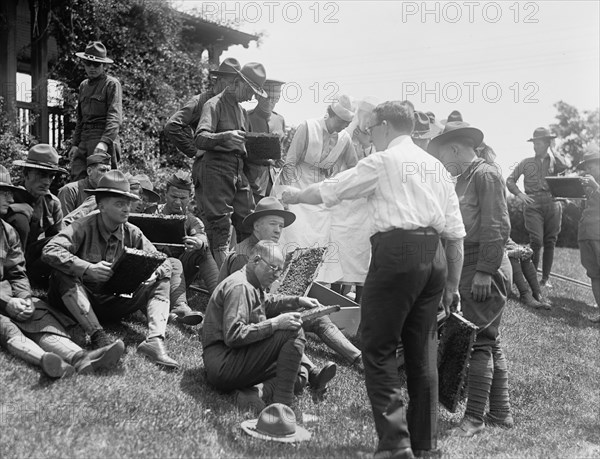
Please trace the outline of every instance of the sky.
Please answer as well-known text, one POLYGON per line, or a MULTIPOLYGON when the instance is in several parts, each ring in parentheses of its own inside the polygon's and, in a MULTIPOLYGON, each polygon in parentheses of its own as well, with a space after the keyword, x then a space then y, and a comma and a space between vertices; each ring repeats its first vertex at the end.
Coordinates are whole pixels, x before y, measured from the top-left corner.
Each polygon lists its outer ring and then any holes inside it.
POLYGON ((433 111, 439 119, 444 119, 453 110, 460 110, 465 121, 483 130, 486 143, 495 149, 503 173, 506 177, 519 160, 533 153, 532 144, 527 142, 536 127, 548 125, 556 121, 554 104, 561 99, 583 111, 599 108, 600 14, 598 1, 489 2, 485 1, 446 2, 375 1, 297 2, 280 1, 250 2, 203 2, 179 0, 174 5, 181 10, 196 10, 209 20, 230 22, 231 26, 249 33, 262 34, 259 45, 229 47, 220 58, 235 57, 242 63, 259 62, 266 67, 267 77, 287 81, 282 98, 276 109, 290 125, 297 125, 305 119, 322 117, 332 98, 345 93, 357 100, 372 95, 380 101, 409 99, 421 111, 433 111))

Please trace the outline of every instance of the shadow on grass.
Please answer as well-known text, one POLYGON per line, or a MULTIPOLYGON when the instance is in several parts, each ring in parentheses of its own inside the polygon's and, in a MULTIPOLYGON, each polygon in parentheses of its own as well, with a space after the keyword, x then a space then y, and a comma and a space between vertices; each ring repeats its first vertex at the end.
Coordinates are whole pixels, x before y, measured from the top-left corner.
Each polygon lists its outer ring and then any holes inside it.
POLYGON ((598 313, 598 309, 578 300, 555 296, 549 296, 552 304, 552 309, 548 310, 528 308, 519 303, 519 307, 527 310, 543 318, 553 318, 558 320, 571 327, 582 329, 594 328, 598 326, 589 321, 589 317, 598 313))

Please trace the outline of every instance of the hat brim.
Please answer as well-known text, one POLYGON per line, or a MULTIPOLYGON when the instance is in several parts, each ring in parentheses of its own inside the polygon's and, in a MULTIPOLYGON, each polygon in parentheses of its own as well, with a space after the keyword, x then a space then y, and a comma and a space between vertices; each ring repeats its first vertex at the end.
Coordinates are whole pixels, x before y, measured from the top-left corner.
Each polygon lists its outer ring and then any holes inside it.
POLYGON ((134 200, 141 200, 141 198, 133 193, 117 190, 113 188, 97 188, 95 189, 84 189, 85 192, 91 195, 96 195, 101 192, 124 196, 134 200))
POLYGON ((437 133, 432 131, 431 128, 429 131, 423 132, 413 132, 411 135, 412 138, 422 140, 431 139, 435 137, 436 137, 437 133))
POLYGON ((40 164, 38 163, 32 163, 27 161, 21 160, 15 160, 12 165, 28 168, 47 170, 59 173, 68 174, 68 171, 64 169, 57 166, 40 164))
POLYGON ((273 215, 281 217, 284 219, 284 227, 287 227, 293 223, 296 219, 296 215, 292 212, 284 210, 279 210, 275 209, 271 210, 270 209, 254 212, 249 215, 243 220, 242 225, 245 229, 249 231, 253 231, 253 225, 258 219, 266 216, 273 215))
POLYGON ((311 436, 311 433, 303 427, 296 425, 296 431, 294 435, 283 437, 278 437, 267 435, 257 431, 256 427, 258 419, 254 419, 241 422, 241 429, 249 435, 253 437, 269 441, 273 441, 285 443, 293 443, 310 440, 311 436))
POLYGON ((76 52, 75 55, 80 58, 84 60, 86 60, 101 63, 105 63, 109 64, 114 62, 113 60, 107 57, 103 58, 87 54, 84 52, 76 52))
POLYGON ((146 200, 149 202, 159 202, 160 200, 160 196, 155 192, 146 188, 142 187, 142 193, 146 196, 146 200))
POLYGON ((0 183, 0 189, 8 189, 15 192, 23 190, 24 189, 7 183, 1 182, 0 183))
POLYGON ((249 79, 240 71, 236 71, 238 76, 239 76, 248 84, 255 94, 264 98, 268 97, 268 95, 265 90, 254 82, 249 79))
POLYGON ((556 135, 547 135, 549 136, 545 136, 533 137, 527 140, 527 142, 532 142, 539 139, 554 139, 558 136, 556 135))
POLYGON ((484 136, 482 131, 473 127, 462 127, 439 135, 432 138, 428 146, 427 151, 431 154, 437 157, 441 145, 457 137, 469 137, 475 142, 474 148, 479 147, 483 141, 484 136))
POLYGON ((237 74, 235 71, 227 72, 229 71, 210 70, 209 73, 209 75, 221 76, 237 76, 237 74))

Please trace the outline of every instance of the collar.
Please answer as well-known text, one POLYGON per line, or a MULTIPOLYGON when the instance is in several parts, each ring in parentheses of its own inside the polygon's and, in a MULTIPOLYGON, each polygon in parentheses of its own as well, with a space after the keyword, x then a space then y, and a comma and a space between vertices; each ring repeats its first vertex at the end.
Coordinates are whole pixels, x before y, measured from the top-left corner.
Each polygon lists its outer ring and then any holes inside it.
POLYGON ((243 267, 245 268, 241 268, 245 271, 247 281, 255 288, 260 291, 262 297, 263 291, 263 290, 257 277, 255 273, 252 271, 246 269, 246 266, 243 267))
POLYGON ((484 159, 479 157, 475 157, 468 167, 463 173, 458 176, 463 179, 468 179, 472 176, 479 166, 483 163, 485 163, 484 159))
POLYGON ((103 74, 93 79, 88 78, 88 82, 91 84, 95 84, 104 80, 107 78, 107 74, 105 73, 103 73, 103 74))
POLYGON ((110 238, 112 236, 116 237, 119 241, 123 242, 124 236, 124 225, 119 225, 115 230, 111 232, 107 227, 104 222, 100 212, 97 217, 98 229, 102 238, 107 242, 110 238))
POLYGON ((267 121, 271 118, 272 114, 263 110, 257 106, 256 106, 254 110, 254 113, 258 116, 266 120, 267 121))
POLYGON ((408 139, 411 143, 413 143, 411 138, 410 135, 403 134, 396 137, 389 143, 387 148, 385 150, 390 149, 403 143, 408 139))

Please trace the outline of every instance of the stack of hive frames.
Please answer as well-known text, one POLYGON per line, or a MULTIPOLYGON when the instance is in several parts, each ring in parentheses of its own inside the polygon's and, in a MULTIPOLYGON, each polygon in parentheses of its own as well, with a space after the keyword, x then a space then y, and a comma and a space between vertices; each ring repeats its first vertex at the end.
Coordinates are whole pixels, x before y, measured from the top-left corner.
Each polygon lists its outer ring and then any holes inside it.
POLYGON ((280 284, 277 290, 278 294, 297 296, 305 296, 314 280, 323 261, 323 257, 327 249, 325 248, 299 248, 287 254, 283 272, 280 278, 280 284))
POLYGON ((248 157, 252 159, 281 159, 281 146, 278 134, 266 133, 258 133, 250 132, 246 134, 246 140, 245 144, 248 157))
POLYGON ((166 260, 167 256, 160 252, 147 252, 140 250, 129 248, 125 248, 123 252, 116 262, 112 265, 113 274, 109 280, 103 285, 102 289, 103 293, 112 294, 131 294, 145 281, 149 278, 154 271, 166 260))
POLYGON ((469 361, 477 331, 476 326, 458 314, 452 313, 448 318, 439 328, 440 337, 438 351, 439 401, 451 412, 455 412, 459 403, 463 396, 467 375, 469 361))

